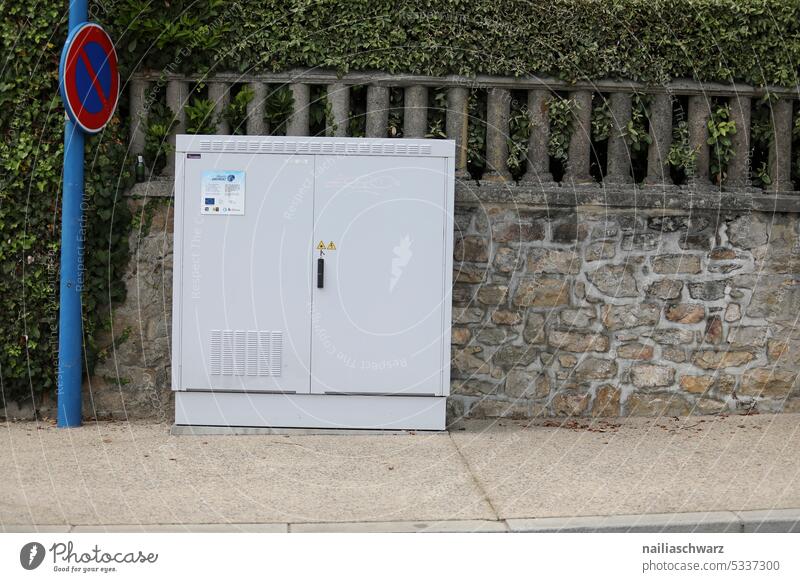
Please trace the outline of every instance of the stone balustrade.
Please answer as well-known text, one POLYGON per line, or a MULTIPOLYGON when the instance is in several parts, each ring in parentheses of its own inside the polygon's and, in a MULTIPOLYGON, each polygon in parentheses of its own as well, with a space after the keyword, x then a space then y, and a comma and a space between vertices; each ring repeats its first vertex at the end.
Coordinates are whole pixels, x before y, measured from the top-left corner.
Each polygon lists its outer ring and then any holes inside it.
MULTIPOLYGON (((470 89, 487 90, 484 182, 512 182, 507 162, 511 92, 527 92, 527 110, 532 121, 526 159, 528 169, 520 181, 552 185, 548 149, 549 129, 548 102, 557 93, 575 102, 568 153, 562 184, 581 188, 598 184, 589 169, 593 155, 591 133, 593 94, 601 94, 608 103, 612 126, 601 182, 618 187, 633 183, 631 150, 625 131, 632 113, 631 96, 636 93, 650 96, 647 124, 650 136, 644 184, 651 186, 672 185, 667 158, 673 138, 673 98, 686 98, 689 147, 695 152, 696 166, 689 180, 694 187, 711 187, 711 153, 708 142, 708 125, 714 100, 727 102, 737 130, 732 137, 733 152, 722 188, 733 191, 750 190, 751 102, 768 92, 772 98, 773 134, 769 146, 767 191, 779 192, 794 191, 791 176, 791 144, 793 120, 793 100, 798 98, 797 90, 775 87, 760 88, 739 84, 726 85, 677 80, 661 87, 613 80, 571 84, 553 79, 534 77, 436 77, 371 73, 352 73, 339 77, 335 73, 315 70, 259 75, 218 74, 208 78, 139 73, 130 82, 130 109, 132 113, 131 152, 143 152, 150 96, 155 88, 166 86, 166 104, 176 115, 175 134, 186 130, 184 110, 192 87, 201 82, 208 86, 207 97, 215 103, 216 133, 223 135, 232 131, 222 114, 230 99, 231 86, 246 83, 255 95, 247 106, 246 133, 256 136, 271 133, 263 116, 268 93, 281 85, 290 87, 294 107, 286 124, 286 135, 309 136, 311 86, 324 86, 329 106, 326 135, 341 137, 348 135, 351 87, 366 86, 366 137, 387 137, 391 87, 403 87, 403 138, 421 138, 428 132, 429 93, 432 88, 447 89, 446 135, 457 142, 456 172, 459 177, 467 178, 467 129, 470 122, 467 103, 470 89)), ((169 162, 164 174, 173 172, 169 162)))

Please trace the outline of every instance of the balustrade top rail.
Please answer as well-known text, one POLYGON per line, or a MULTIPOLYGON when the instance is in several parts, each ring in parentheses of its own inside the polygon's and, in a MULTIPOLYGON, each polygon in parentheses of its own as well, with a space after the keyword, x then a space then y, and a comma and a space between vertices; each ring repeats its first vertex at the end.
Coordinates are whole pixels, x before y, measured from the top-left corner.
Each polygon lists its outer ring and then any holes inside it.
POLYGON ((620 92, 639 92, 648 94, 667 93, 677 95, 698 95, 760 97, 769 94, 779 97, 800 98, 800 86, 786 87, 771 85, 757 87, 742 83, 725 84, 714 82, 702 82, 689 79, 675 79, 663 84, 651 84, 617 79, 586 80, 570 82, 553 77, 541 76, 530 76, 520 77, 481 75, 471 76, 450 75, 444 76, 430 76, 401 73, 394 74, 377 71, 352 72, 341 75, 333 71, 297 69, 283 72, 250 74, 242 74, 230 72, 210 73, 206 76, 169 73, 158 71, 140 71, 130 78, 135 81, 153 82, 158 80, 192 82, 248 83, 259 82, 269 84, 303 83, 313 85, 323 85, 341 83, 352 86, 359 85, 376 85, 390 87, 404 87, 418 85, 429 87, 503 88, 511 90, 546 89, 553 91, 570 91, 587 90, 605 93, 620 92))
MULTIPOLYGON (((187 75, 157 71, 136 73, 130 81, 131 149, 134 154, 144 151, 148 112, 153 85, 166 86, 167 105, 175 115, 174 133, 184 133, 186 126, 185 108, 193 84, 204 82, 214 106, 217 135, 231 132, 222 114, 230 100, 230 88, 236 84, 248 84, 254 96, 247 106, 246 134, 261 135, 270 132, 263 118, 269 85, 287 85, 292 92, 293 108, 286 123, 286 135, 309 136, 311 85, 324 85, 330 108, 327 135, 346 137, 350 112, 350 94, 352 86, 366 86, 365 137, 386 137, 390 110, 390 87, 403 89, 403 137, 424 138, 428 129, 428 93, 431 88, 446 89, 445 127, 447 137, 456 141, 456 175, 467 178, 468 97, 470 88, 487 90, 485 150, 486 171, 481 180, 499 182, 510 181, 508 136, 511 110, 511 91, 527 93, 527 110, 531 122, 525 158, 527 169, 520 181, 553 184, 548 147, 550 136, 549 101, 554 93, 566 93, 577 106, 570 112, 572 128, 562 183, 586 185, 596 182, 592 174, 592 93, 605 94, 611 121, 602 181, 613 185, 633 184, 632 153, 626 127, 632 118, 632 102, 634 93, 648 95, 647 124, 648 139, 645 184, 672 184, 668 156, 673 140, 673 96, 688 100, 686 120, 688 143, 695 160, 690 177, 693 184, 711 188, 712 153, 707 138, 712 112, 711 98, 726 100, 737 131, 729 136, 731 153, 722 187, 731 190, 751 190, 751 101, 769 94, 771 126, 765 189, 771 192, 793 192, 792 159, 793 101, 800 98, 800 87, 755 87, 744 84, 707 83, 681 79, 658 85, 611 79, 571 83, 548 77, 455 76, 427 76, 373 72, 354 72, 341 75, 326 70, 293 70, 277 73, 249 74, 225 73, 187 75)), ((165 173, 173 171, 171 159, 165 173)))

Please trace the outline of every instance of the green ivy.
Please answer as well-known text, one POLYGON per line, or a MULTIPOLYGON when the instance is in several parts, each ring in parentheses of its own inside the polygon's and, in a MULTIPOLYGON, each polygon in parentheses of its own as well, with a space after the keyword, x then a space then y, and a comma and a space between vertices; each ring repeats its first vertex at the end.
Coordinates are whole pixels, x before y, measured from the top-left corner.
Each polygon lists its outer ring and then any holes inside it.
POLYGON ((268 95, 265 104, 265 110, 264 119, 270 129, 270 135, 285 135, 286 131, 286 123, 293 111, 294 103, 294 98, 292 93, 288 86, 282 86, 268 95))
POLYGON ((184 107, 184 111, 186 116, 186 134, 212 134, 216 132, 216 124, 215 103, 208 99, 195 97, 192 102, 184 107))
MULTIPOLYGON (((768 168, 768 154, 772 133, 772 105, 775 100, 774 96, 768 93, 754 103, 751 115, 751 148, 750 152, 751 166, 751 179, 754 186, 759 187, 769 186, 772 182, 768 168)), ((793 148, 793 153, 798 151, 793 148)))
POLYGON ((254 97, 254 91, 249 87, 243 86, 231 99, 223 112, 223 117, 229 123, 232 135, 240 135, 246 133, 247 107, 254 97))
MULTIPOLYGON (((638 93, 632 93, 631 118, 626 125, 623 134, 634 155, 638 152, 646 152, 649 145, 652 141, 647 125, 649 101, 649 96, 638 93)), ((593 104, 591 124, 592 128, 592 139, 597 142, 607 140, 611 134, 613 120, 608 99, 600 98, 595 94, 593 104)))
POLYGON ((677 170, 682 172, 687 176, 692 176, 696 170, 697 151, 690 146, 689 139, 689 133, 687 121, 681 120, 673 126, 673 138, 668 155, 668 161, 670 165, 677 170))
POLYGON ((168 139, 176 123, 175 114, 167 107, 156 101, 149 109, 145 134, 145 143, 144 158, 147 165, 152 170, 153 174, 158 175, 166 165, 167 157, 172 153, 173 149, 168 139))
POLYGON ((752 181, 754 186, 759 187, 763 187, 772 184, 772 180, 769 174, 768 166, 766 161, 762 161, 751 171, 753 172, 752 181))
POLYGON ((563 163, 567 161, 568 155, 569 143, 573 129, 573 121, 579 106, 574 99, 569 99, 558 96, 555 96, 548 101, 548 110, 550 126, 550 136, 548 144, 548 152, 550 156, 563 163))
POLYGON ((715 106, 707 123, 708 131, 708 137, 707 142, 710 147, 710 170, 713 181, 720 186, 725 180, 728 163, 734 154, 733 144, 731 138, 737 131, 735 121, 730 119, 730 107, 726 104, 715 106))
POLYGON ((632 105, 631 120, 627 123, 626 136, 632 152, 632 157, 646 157, 646 153, 652 140, 647 123, 649 116, 650 97, 639 93, 634 93, 632 97, 632 105))
MULTIPOLYGON (((751 119, 751 152, 752 172, 751 177, 754 186, 758 187, 772 185, 772 179, 769 173, 769 162, 768 155, 773 129, 773 116, 772 107, 778 98, 773 94, 767 93, 754 106, 751 119)), ((800 113, 795 102, 793 114, 792 141, 792 179, 796 188, 800 185, 800 113)))
POLYGON ((511 106, 511 113, 509 121, 509 132, 507 141, 508 149, 508 154, 507 165, 512 176, 515 180, 519 180, 525 172, 526 168, 526 161, 528 146, 528 142, 533 122, 526 105, 517 100, 513 100, 511 106))
POLYGON ((446 139, 446 121, 447 99, 447 88, 435 88, 429 96, 429 102, 428 106, 429 120, 428 132, 426 134, 426 138, 441 139, 446 139))
POLYGON ((579 0, 555 0, 548 2, 498 2, 494 0, 410 0, 400 3, 390 0, 265 0, 247 3, 218 0, 154 2, 142 0, 118 0, 103 18, 113 30, 124 59, 158 70, 179 60, 178 68, 247 71, 256 68, 280 71, 303 66, 425 74, 547 74, 566 79, 618 77, 659 82, 667 79, 692 77, 707 81, 744 81, 760 85, 770 83, 793 87, 796 82, 800 43, 794 42, 800 33, 800 3, 784 0, 610 0, 602 2, 579 0), (186 46, 192 51, 188 57, 180 53, 186 46))
MULTIPOLYGON (((54 398, 58 340, 58 307, 61 193, 64 113, 58 94, 57 73, 60 53, 66 34, 65 5, 58 3, 30 3, 0 0, 0 44, 3 63, 0 72, 0 206, 0 309, 5 316, 0 321, 0 403, 29 399, 54 398)), ((124 271, 129 258, 128 241, 131 216, 120 194, 131 185, 130 163, 127 157, 127 127, 118 115, 100 135, 87 138, 85 154, 85 227, 82 307, 86 362, 90 370, 97 358, 97 332, 109 328, 111 306, 125 298, 124 271)))
MULTIPOLYGON (((713 107, 707 125, 707 143, 710 147, 710 172, 712 180, 719 185, 724 182, 728 164, 734 153, 731 137, 736 133, 736 122, 730 119, 730 108, 728 104, 716 103, 713 107)), ((690 145, 688 123, 683 119, 684 115, 683 108, 676 103, 679 118, 673 127, 673 138, 668 155, 668 162, 678 173, 689 178, 693 176, 696 170, 698 151, 690 145)))
POLYGON ((606 140, 610 137, 613 124, 613 121, 608 100, 597 94, 594 94, 593 99, 591 122, 591 129, 592 139, 597 142, 606 140))
POLYGON ((309 107, 309 112, 310 134, 313 136, 318 136, 325 135, 327 129, 327 125, 332 118, 332 113, 330 104, 327 99, 326 89, 323 86, 311 86, 311 97, 309 107))

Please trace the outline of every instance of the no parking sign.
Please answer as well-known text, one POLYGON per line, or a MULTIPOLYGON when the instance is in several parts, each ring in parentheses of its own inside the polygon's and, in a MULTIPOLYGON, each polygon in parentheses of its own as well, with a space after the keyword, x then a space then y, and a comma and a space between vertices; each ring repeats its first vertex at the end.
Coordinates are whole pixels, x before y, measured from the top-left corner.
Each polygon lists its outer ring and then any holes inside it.
POLYGON ((71 120, 86 133, 96 133, 102 130, 112 116, 117 105, 119 90, 119 78, 116 55, 113 43, 107 33, 98 24, 87 22, 80 25, 70 32, 61 56, 60 67, 60 93, 67 112, 71 120))

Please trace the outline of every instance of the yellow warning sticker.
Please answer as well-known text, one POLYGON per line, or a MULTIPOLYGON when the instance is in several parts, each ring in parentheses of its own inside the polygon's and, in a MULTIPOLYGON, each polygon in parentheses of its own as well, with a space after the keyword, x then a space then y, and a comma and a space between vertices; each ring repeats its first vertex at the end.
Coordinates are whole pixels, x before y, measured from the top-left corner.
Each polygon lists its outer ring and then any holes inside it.
POLYGON ((336 250, 336 247, 333 241, 332 241, 328 243, 327 250, 333 251, 331 250, 336 250))
POLYGON ((325 250, 326 248, 324 241, 321 240, 317 246, 316 249, 319 250, 325 250))

